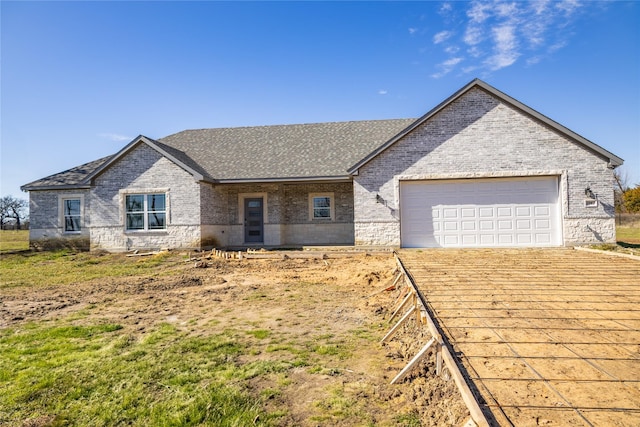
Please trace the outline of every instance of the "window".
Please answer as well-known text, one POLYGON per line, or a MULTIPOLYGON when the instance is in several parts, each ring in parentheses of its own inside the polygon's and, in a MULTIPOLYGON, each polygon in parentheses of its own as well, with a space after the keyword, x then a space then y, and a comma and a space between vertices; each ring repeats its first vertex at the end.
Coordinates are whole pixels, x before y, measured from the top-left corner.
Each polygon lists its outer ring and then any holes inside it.
POLYGON ((62 199, 63 210, 63 214, 64 232, 81 232, 81 199, 62 199))
POLYGON ((310 220, 333 220, 334 218, 333 193, 312 193, 309 195, 310 213, 310 220))
POLYGON ((126 230, 162 230, 166 229, 166 198, 165 194, 131 194, 126 196, 125 204, 126 216, 126 230))

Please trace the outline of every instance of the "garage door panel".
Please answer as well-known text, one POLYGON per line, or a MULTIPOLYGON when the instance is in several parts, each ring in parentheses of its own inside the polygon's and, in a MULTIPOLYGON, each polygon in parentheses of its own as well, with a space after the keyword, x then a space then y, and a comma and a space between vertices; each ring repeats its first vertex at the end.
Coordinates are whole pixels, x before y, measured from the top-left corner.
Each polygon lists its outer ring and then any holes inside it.
POLYGON ((474 221, 462 221, 461 224, 461 230, 466 231, 476 231, 477 227, 476 226, 476 222, 474 221))
POLYGON ((444 227, 443 226, 444 231, 457 231, 459 223, 458 222, 450 221, 446 221, 443 223, 444 227))
POLYGON ((557 177, 531 177, 523 178, 478 179, 439 181, 415 181, 401 182, 400 191, 401 203, 401 237, 403 247, 416 247, 539 246, 560 245, 562 240, 557 177))
POLYGON ((495 212, 494 208, 490 207, 481 207, 477 210, 479 211, 479 216, 482 218, 492 218, 495 216, 495 212))
POLYGON ((509 217, 513 215, 513 211, 511 207, 498 207, 497 210, 497 216, 500 217, 509 217))
POLYGON ((531 221, 529 220, 524 220, 520 219, 516 221, 516 228, 519 230, 531 230, 531 221))
POLYGON ((480 237, 480 244, 486 246, 492 246, 496 244, 495 237, 495 235, 491 234, 481 234, 480 237))
POLYGON ((481 220, 480 222, 479 220, 480 230, 486 231, 490 231, 495 230, 495 228, 494 221, 490 220, 481 220))
POLYGON ((470 208, 461 208, 461 217, 464 218, 474 218, 477 216, 476 209, 477 208, 472 207, 470 208))
POLYGON ((466 235, 462 235, 462 244, 465 246, 476 246, 478 243, 477 237, 475 235, 467 234, 466 235))
POLYGON ((506 234, 499 234, 498 237, 498 243, 502 245, 512 245, 514 242, 513 235, 509 234, 505 235, 506 234))
POLYGON ((546 217, 550 215, 550 208, 547 206, 534 206, 534 212, 535 216, 541 216, 546 217))
POLYGON ((551 226, 550 220, 546 219, 536 219, 535 222, 535 229, 540 230, 550 230, 551 226))
POLYGON ((443 238, 444 236, 443 242, 445 246, 459 246, 459 240, 457 235, 444 235, 443 238))
POLYGON ((550 235, 549 233, 537 233, 533 236, 535 236, 535 242, 538 244, 551 244, 550 235))
POLYGON ((517 243, 520 244, 527 244, 527 245, 532 243, 532 238, 530 234, 519 234, 515 237, 517 237, 517 243))
POLYGON ((512 221, 508 220, 501 220, 499 221, 498 222, 498 229, 502 231, 506 230, 510 230, 514 229, 513 225, 514 225, 512 221))

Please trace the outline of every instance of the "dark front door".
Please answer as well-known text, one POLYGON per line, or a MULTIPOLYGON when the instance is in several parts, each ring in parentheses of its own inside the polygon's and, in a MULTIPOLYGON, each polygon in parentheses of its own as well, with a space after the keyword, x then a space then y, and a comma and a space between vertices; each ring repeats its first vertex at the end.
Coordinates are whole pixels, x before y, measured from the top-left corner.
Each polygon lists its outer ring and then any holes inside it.
POLYGON ((264 243, 263 230, 263 198, 246 198, 244 201, 244 223, 245 243, 264 243))

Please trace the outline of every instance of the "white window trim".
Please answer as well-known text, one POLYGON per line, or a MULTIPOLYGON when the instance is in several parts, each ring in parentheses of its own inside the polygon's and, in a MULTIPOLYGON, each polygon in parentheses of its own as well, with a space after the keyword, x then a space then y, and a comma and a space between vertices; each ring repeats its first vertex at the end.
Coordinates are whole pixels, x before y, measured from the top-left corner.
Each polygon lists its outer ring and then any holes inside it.
POLYGON ((120 220, 125 233, 143 233, 150 234, 148 233, 166 234, 171 223, 171 216, 169 188, 144 188, 142 189, 125 189, 119 191, 121 213, 120 220), (145 218, 144 220, 145 224, 145 229, 128 229, 126 219, 127 214, 126 207, 126 196, 133 195, 145 195, 145 206, 147 202, 146 196, 151 194, 165 194, 165 228, 161 229, 148 229, 146 216, 149 212, 144 210, 145 218))
POLYGON ((309 221, 320 222, 335 221, 335 200, 333 192, 327 192, 325 193, 309 193, 308 197, 309 215, 309 221), (314 209, 313 200, 318 197, 328 197, 330 200, 330 218, 314 218, 314 209))
POLYGON ((71 193, 67 194, 63 194, 59 195, 58 200, 58 220, 59 226, 63 234, 81 234, 85 226, 84 215, 84 194, 76 194, 71 193), (65 225, 64 202, 67 200, 80 200, 80 230, 74 231, 65 231, 65 225))

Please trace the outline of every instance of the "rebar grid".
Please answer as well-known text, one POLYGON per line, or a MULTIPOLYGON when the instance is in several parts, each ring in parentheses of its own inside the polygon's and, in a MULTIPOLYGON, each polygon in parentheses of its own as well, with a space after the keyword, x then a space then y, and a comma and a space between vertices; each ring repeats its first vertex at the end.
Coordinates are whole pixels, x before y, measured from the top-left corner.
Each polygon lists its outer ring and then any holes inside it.
POLYGON ((488 260, 481 266, 472 258, 487 251, 435 251, 421 253, 402 251, 401 257, 427 298, 429 306, 484 398, 499 422, 512 426, 522 422, 515 415, 535 409, 546 411, 573 411, 585 425, 594 425, 595 414, 615 413, 624 418, 622 425, 632 425, 640 409, 640 369, 620 369, 628 365, 638 365, 640 342, 640 262, 632 260, 570 250, 514 251, 500 251, 497 261, 488 260), (564 383, 594 387, 594 393, 604 385, 609 391, 613 387, 626 399, 623 405, 594 405, 573 395, 564 383), (518 385, 542 384, 560 401, 545 405, 513 401, 501 390, 506 384, 516 392, 518 385), (540 365, 545 372, 565 361, 586 364, 599 378, 571 378, 540 372, 540 365), (488 375, 481 364, 488 360, 504 364, 519 362, 533 378, 512 378, 501 375, 488 375), (562 350, 565 354, 522 355, 519 347, 552 344, 562 350), (519 333, 530 335, 532 339, 513 337, 519 333), (477 337, 474 332, 494 335, 477 337), (551 368, 537 363, 546 361, 551 368), (519 409, 511 415, 510 407, 519 409), (614 350, 617 354, 605 355, 614 350), (470 333, 469 340, 463 337, 470 333))

